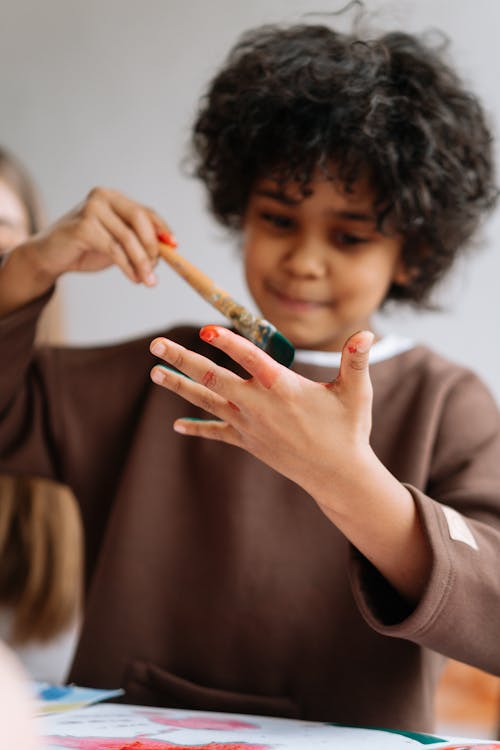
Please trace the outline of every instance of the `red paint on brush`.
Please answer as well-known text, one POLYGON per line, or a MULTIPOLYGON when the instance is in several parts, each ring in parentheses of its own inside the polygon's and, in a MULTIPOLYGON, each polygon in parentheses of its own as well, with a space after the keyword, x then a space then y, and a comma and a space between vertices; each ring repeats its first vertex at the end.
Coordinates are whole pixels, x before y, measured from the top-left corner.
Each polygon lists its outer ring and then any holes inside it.
POLYGON ((200 331, 200 338, 206 342, 210 343, 216 338, 220 335, 219 332, 220 328, 215 325, 208 325, 203 327, 200 331))
POLYGON ((157 237, 159 241, 173 248, 177 248, 178 244, 175 238, 171 233, 167 232, 158 233, 157 237))

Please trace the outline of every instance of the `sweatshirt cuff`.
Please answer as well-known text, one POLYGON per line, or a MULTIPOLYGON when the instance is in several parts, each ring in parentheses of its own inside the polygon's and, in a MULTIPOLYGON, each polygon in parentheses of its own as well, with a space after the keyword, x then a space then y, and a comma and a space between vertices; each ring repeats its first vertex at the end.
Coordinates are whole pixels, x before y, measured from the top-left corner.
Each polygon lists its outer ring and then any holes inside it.
POLYGON ((385 635, 415 640, 423 637, 437 619, 445 606, 453 586, 455 574, 449 549, 450 539, 447 523, 440 504, 412 486, 405 484, 414 499, 420 518, 423 530, 432 553, 432 566, 430 578, 418 603, 412 607, 358 550, 351 548, 351 556, 349 564, 349 572, 354 598, 365 621, 376 631, 385 635))

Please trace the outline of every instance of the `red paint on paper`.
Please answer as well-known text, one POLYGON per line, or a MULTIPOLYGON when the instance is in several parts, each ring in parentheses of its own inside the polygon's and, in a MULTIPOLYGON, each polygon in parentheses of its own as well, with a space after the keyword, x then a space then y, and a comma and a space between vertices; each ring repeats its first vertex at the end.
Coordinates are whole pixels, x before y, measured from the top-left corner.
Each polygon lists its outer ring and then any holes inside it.
POLYGON ((207 744, 197 745, 187 745, 158 740, 152 740, 140 735, 139 737, 128 740, 121 738, 93 737, 82 738, 59 736, 43 737, 46 743, 73 750, 200 750, 268 750, 268 746, 245 743, 246 742, 226 743, 211 742, 207 744))
POLYGON ((177 719, 153 712, 147 711, 138 712, 153 722, 162 725, 183 728, 206 730, 226 730, 228 731, 242 729, 259 729, 258 725, 246 721, 229 719, 215 718, 208 716, 190 716, 177 719))

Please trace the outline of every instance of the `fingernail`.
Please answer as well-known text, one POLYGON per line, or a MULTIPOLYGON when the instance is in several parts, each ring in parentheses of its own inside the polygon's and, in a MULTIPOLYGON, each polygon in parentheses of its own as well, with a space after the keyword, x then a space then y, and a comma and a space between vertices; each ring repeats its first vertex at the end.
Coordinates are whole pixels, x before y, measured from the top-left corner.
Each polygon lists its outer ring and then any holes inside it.
POLYGON ((155 342, 153 346, 151 347, 151 351, 154 355, 158 356, 162 356, 165 352, 165 345, 160 342, 155 342))
POLYGON ((188 432, 187 426, 183 423, 185 422, 202 423, 206 421, 206 420, 202 418, 190 417, 183 417, 181 421, 175 421, 173 427, 175 431, 184 434, 188 432))
POLYGON ((218 326, 213 325, 208 325, 203 327, 200 331, 200 338, 206 342, 209 343, 219 336, 218 326))
POLYGON ((357 343, 355 347, 355 351, 362 354, 369 352, 373 342, 374 338, 373 334, 369 334, 371 336, 362 338, 360 342, 357 343))
POLYGON ((164 379, 163 373, 159 369, 155 369, 151 371, 151 378, 154 382, 158 384, 162 384, 164 379))
POLYGON ((164 231, 165 232, 160 232, 157 236, 160 241, 161 242, 170 246, 175 249, 178 245, 177 241, 175 237, 172 233, 164 231))
POLYGON ((157 277, 154 273, 150 272, 145 278, 146 283, 148 286, 152 286, 156 285, 157 281, 157 277))

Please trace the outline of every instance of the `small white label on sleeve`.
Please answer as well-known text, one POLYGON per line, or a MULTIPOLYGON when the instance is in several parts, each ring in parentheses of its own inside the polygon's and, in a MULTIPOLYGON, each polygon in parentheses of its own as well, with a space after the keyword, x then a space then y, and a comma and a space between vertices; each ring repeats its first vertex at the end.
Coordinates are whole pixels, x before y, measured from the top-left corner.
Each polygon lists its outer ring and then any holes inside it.
POLYGON ((469 526, 463 516, 454 509, 446 505, 442 505, 442 510, 447 522, 450 538, 454 540, 459 541, 466 544, 472 548, 478 551, 478 545, 469 526))

